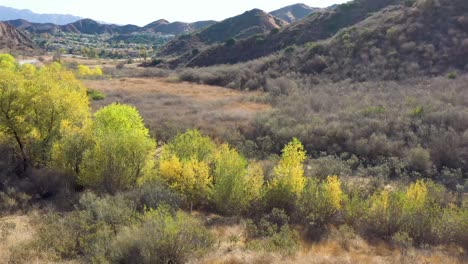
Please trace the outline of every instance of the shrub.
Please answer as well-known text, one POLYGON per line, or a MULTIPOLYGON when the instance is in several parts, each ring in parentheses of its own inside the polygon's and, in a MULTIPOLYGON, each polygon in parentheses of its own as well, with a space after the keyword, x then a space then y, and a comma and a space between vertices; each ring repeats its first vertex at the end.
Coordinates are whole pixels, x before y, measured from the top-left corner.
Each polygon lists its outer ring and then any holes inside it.
POLYGON ((289 218, 284 210, 274 208, 271 213, 264 216, 259 220, 255 222, 249 219, 246 223, 247 249, 258 251, 277 252, 283 255, 292 255, 299 249, 299 235, 295 231, 291 229, 288 223, 289 222, 289 218))
POLYGON ((178 212, 173 216, 165 207, 161 207, 156 210, 151 210, 145 213, 142 223, 131 227, 119 233, 115 241, 112 245, 111 260, 116 263, 162 263, 184 263, 189 260, 203 255, 213 244, 213 239, 205 227, 197 220, 182 212, 178 212))
POLYGON ((273 174, 274 174, 273 178, 269 183, 267 187, 267 201, 270 206, 284 209, 290 211, 294 208, 294 204, 296 200, 301 194, 304 188, 305 184, 303 165, 306 155, 302 143, 295 137, 289 144, 284 147, 281 158, 278 164, 274 169, 273 174))
POLYGON ((341 183, 336 176, 329 176, 326 181, 321 183, 315 179, 309 179, 303 193, 300 197, 297 203, 297 207, 299 212, 299 218, 306 226, 311 234, 320 229, 331 222, 332 218, 337 214, 342 207, 342 196, 341 183))
POLYGON ((89 90, 88 89, 87 94, 89 97, 90 98, 95 101, 102 100, 106 98, 106 95, 103 93, 99 91, 93 90, 89 90))
POLYGON ((447 76, 448 79, 452 79, 453 80, 457 78, 458 76, 459 75, 455 72, 450 72, 447 76))
POLYGON ((111 228, 116 233, 121 228, 129 224, 135 216, 134 206, 133 201, 128 200, 122 195, 111 196, 107 195, 101 198, 97 197, 93 192, 86 192, 81 197, 77 206, 77 209, 81 211, 85 211, 92 221, 97 222, 103 222, 111 228))
POLYGON ((414 171, 420 173, 425 176, 427 176, 431 175, 432 164, 431 160, 430 153, 429 151, 425 149, 420 147, 416 147, 409 150, 407 154, 406 161, 407 166, 406 166, 409 171, 414 171))
POLYGON ((78 181, 85 186, 108 191, 109 192, 114 192, 134 186, 140 177, 145 177, 153 172, 154 166, 154 157, 156 150, 156 141, 150 137, 148 129, 144 125, 142 118, 136 109, 130 106, 116 104, 112 104, 101 109, 95 113, 93 123, 91 128, 92 132, 90 147, 84 153, 81 167, 78 176, 78 181))
POLYGON ((212 196, 215 207, 221 212, 226 215, 238 215, 246 212, 252 203, 260 200, 263 186, 263 169, 257 164, 252 164, 248 167, 248 163, 245 158, 238 154, 236 150, 232 149, 227 145, 222 145, 214 156, 214 167, 213 172, 214 184, 212 196))
POLYGON ((106 258, 113 235, 111 228, 102 221, 95 221, 88 211, 75 211, 65 215, 51 214, 42 219, 43 225, 38 231, 36 239, 31 246, 38 248, 38 251, 46 251, 57 259, 63 259, 67 260, 78 259, 83 259, 87 262, 96 263, 102 263, 106 258))
POLYGON ((180 196, 174 193, 165 187, 162 183, 156 182, 148 182, 135 188, 124 194, 127 199, 134 202, 136 209, 140 212, 149 209, 157 209, 161 205, 167 205, 169 208, 176 209, 180 208, 181 200, 180 196))

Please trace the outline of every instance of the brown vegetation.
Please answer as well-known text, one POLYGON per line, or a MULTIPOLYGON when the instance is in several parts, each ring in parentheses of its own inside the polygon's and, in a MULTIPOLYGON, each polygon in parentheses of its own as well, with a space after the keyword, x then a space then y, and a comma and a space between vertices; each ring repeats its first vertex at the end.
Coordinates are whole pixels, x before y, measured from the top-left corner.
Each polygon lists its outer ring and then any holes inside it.
POLYGON ((85 86, 102 92, 106 95, 106 99, 92 103, 95 109, 113 102, 118 102, 136 106, 144 118, 149 128, 158 135, 158 139, 165 140, 188 128, 198 128, 210 135, 219 137, 237 130, 253 121, 257 113, 268 110, 271 106, 261 102, 262 92, 252 92, 244 93, 226 88, 186 83, 177 83, 169 82, 165 79, 143 78, 123 78, 110 80, 84 81, 85 86))

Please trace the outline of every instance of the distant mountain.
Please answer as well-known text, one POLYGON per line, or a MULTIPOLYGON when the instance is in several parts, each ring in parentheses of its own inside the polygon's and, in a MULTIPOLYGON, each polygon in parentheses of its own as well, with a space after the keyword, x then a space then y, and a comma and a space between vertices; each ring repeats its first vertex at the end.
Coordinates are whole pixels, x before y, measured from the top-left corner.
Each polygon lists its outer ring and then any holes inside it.
POLYGON ((70 15, 54 14, 38 14, 26 9, 22 10, 12 8, 8 7, 0 6, 0 21, 4 21, 21 19, 26 20, 30 22, 37 23, 52 23, 58 25, 63 25, 75 22, 83 18, 79 17, 70 15))
POLYGON ((51 23, 35 23, 22 19, 12 20, 5 22, 19 29, 25 30, 31 33, 36 34, 44 33, 55 34, 60 32, 82 34, 119 34, 126 35, 134 33, 148 32, 157 33, 177 35, 188 33, 198 30, 217 22, 214 21, 201 21, 192 23, 176 22, 171 23, 166 20, 158 20, 144 27, 140 27, 135 25, 123 25, 123 26, 111 24, 105 24, 89 19, 82 19, 75 22, 64 25, 58 25, 51 23))
POLYGON ((277 10, 270 12, 270 14, 283 20, 289 23, 293 23, 309 15, 314 12, 321 10, 321 8, 315 8, 308 6, 304 4, 295 4, 293 5, 287 6, 277 10))
POLYGON ((181 55, 185 53, 190 52, 194 49, 201 49, 206 46, 216 43, 225 41, 231 38, 240 40, 256 34, 262 34, 270 31, 274 29, 279 29, 287 25, 288 23, 261 10, 257 9, 253 9, 242 14, 222 21, 214 24, 194 33, 180 36, 170 42, 160 51, 160 55, 167 56, 181 55))
POLYGON ((19 30, 12 26, 6 23, 0 22, 0 49, 4 52, 30 52, 36 49, 36 45, 23 31, 19 30))
POLYGON ((117 33, 122 34, 126 34, 140 30, 140 27, 133 25, 128 25, 120 26, 112 24, 102 24, 96 21, 89 19, 83 19, 73 23, 62 26, 59 28, 64 32, 74 33, 81 34, 115 34, 117 33))

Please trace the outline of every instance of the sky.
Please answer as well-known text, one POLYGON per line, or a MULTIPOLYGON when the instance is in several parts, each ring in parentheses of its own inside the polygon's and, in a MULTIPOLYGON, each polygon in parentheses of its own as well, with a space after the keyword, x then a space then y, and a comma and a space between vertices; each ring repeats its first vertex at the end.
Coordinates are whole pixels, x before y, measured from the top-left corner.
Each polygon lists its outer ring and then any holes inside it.
POLYGON ((346 2, 349 0, 250 0, 236 0, 232 1, 212 0, 131 0, 128 1, 124 0, 0 0, 0 5, 20 9, 28 9, 36 13, 61 14, 70 14, 86 18, 118 24, 133 24, 141 26, 148 24, 159 19, 165 19, 171 22, 176 21, 191 22, 205 20, 222 20, 226 18, 238 15, 246 11, 254 8, 258 8, 269 12, 285 6, 301 2, 310 6, 317 7, 323 7, 346 2))

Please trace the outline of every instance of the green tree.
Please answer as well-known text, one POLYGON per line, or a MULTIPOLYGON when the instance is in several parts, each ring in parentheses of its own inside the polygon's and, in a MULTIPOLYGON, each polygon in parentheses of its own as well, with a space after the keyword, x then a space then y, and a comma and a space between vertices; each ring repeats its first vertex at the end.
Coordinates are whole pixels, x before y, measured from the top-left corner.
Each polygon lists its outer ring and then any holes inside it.
POLYGON ((302 144, 296 137, 289 144, 284 147, 280 161, 273 171, 273 177, 268 186, 267 195, 269 206, 281 208, 287 210, 291 210, 296 200, 301 194, 305 185, 305 180, 303 167, 303 163, 306 157, 306 153, 302 144))
POLYGON ((165 147, 169 153, 175 154, 179 159, 184 160, 188 160, 194 157, 200 161, 202 160, 209 163, 212 158, 213 153, 216 147, 213 141, 208 137, 203 135, 197 130, 187 130, 186 132, 178 135, 168 144, 165 147))
POLYGON ((224 214, 240 214, 246 211, 252 202, 260 199, 261 191, 263 184, 263 172, 261 167, 257 164, 251 164, 249 167, 247 160, 238 153, 235 149, 231 149, 227 144, 221 146, 214 156, 214 166, 213 175, 214 179, 213 196, 213 201, 217 209, 224 214))
POLYGON ((79 182, 85 186, 103 189, 109 192, 114 192, 118 190, 125 189, 135 184, 138 178, 144 177, 148 174, 152 173, 156 148, 156 141, 150 137, 148 129, 144 126, 143 119, 135 108, 130 106, 117 104, 112 104, 101 109, 94 114, 93 124, 91 125, 92 145, 83 155, 83 161, 78 178, 79 182))

